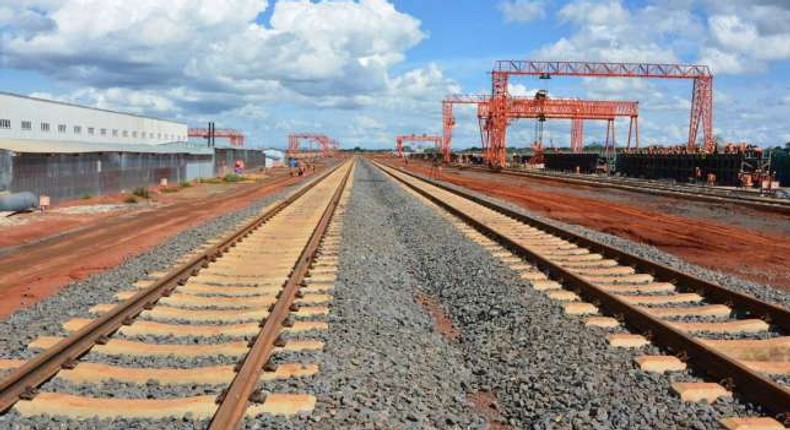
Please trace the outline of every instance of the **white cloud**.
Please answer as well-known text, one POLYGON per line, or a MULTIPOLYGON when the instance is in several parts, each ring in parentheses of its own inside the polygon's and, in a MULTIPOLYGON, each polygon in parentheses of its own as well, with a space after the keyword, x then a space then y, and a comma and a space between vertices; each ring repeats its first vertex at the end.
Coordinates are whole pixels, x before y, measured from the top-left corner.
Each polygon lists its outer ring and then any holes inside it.
POLYGON ((508 92, 511 96, 524 97, 533 96, 541 89, 535 88, 531 88, 526 86, 522 84, 514 83, 508 83, 508 92))
POLYGON ((149 92, 134 91, 123 88, 111 88, 102 90, 94 88, 84 88, 68 94, 55 95, 47 93, 31 93, 31 97, 36 97, 91 106, 104 109, 117 110, 135 113, 149 113, 153 114, 160 113, 174 114, 181 111, 176 106, 173 99, 149 92))
POLYGON ((399 12, 384 0, 367 0, 338 2, 282 1, 276 2, 269 26, 255 24, 256 17, 267 9, 267 3, 256 0, 174 0, 164 3, 157 0, 142 0, 132 3, 120 0, 66 0, 44 14, 27 9, 27 13, 36 14, 39 20, 49 20, 54 24, 40 31, 22 28, 15 22, 3 37, 8 64, 13 67, 35 69, 61 79, 102 87, 120 86, 137 88, 168 87, 189 82, 189 86, 205 91, 246 92, 257 87, 270 88, 272 80, 289 91, 309 96, 332 95, 355 95, 386 89, 389 69, 404 59, 404 52, 425 38, 418 20, 399 12))
POLYGON ((506 22, 526 23, 532 21, 545 18, 546 15, 545 10, 546 5, 544 0, 502 0, 498 6, 506 22))
POLYGON ((572 21, 578 24, 585 25, 610 26, 612 25, 617 26, 627 24, 631 15, 622 5, 619 0, 611 0, 607 2, 584 0, 569 3, 559 11, 558 16, 565 21, 572 21))
POLYGON ((166 2, 155 0, 21 0, 7 4, 0 0, 0 21, 4 66, 13 68, 34 70, 72 89, 56 98, 78 103, 174 118, 200 124, 211 118, 232 123, 228 126, 286 131, 283 127, 338 128, 353 109, 371 109, 370 119, 386 125, 403 110, 408 110, 407 118, 425 122, 431 115, 425 115, 445 93, 461 90, 435 63, 409 68, 395 74, 392 68, 405 60, 406 52, 426 38, 419 20, 398 10, 387 0, 310 1, 306 0, 173 0, 166 2), (256 21, 271 6, 271 19, 263 24, 256 21), (291 121, 286 115, 305 116, 307 121, 291 121), (263 118, 270 124, 259 126, 263 118))
POLYGON ((784 7, 756 4, 743 6, 737 10, 724 9, 708 18, 710 36, 706 45, 701 50, 702 61, 710 63, 715 73, 722 74, 738 74, 758 72, 766 68, 768 62, 773 61, 790 59, 790 46, 787 42, 790 38, 790 4, 785 4, 784 7))
POLYGON ((701 56, 700 63, 709 65, 714 74, 740 74, 748 71, 750 66, 744 63, 745 59, 739 54, 732 52, 726 52, 718 48, 712 47, 703 47, 701 50, 701 56))
POLYGON ((678 50, 686 49, 681 45, 683 36, 695 35, 701 32, 700 24, 691 12, 685 9, 649 5, 643 8, 629 9, 623 5, 621 0, 596 1, 586 0, 576 0, 567 4, 556 13, 560 21, 571 28, 572 33, 536 50, 535 56, 541 59, 637 62, 678 62, 678 50))

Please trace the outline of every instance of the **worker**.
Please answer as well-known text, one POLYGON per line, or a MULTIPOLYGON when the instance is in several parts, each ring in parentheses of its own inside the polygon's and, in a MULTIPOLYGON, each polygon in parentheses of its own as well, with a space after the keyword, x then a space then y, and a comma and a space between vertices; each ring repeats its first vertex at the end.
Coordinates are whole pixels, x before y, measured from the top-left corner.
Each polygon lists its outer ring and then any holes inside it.
POLYGON ((291 157, 290 159, 289 157, 289 174, 292 178, 298 165, 297 161, 295 158, 291 157))
POLYGON ((432 163, 431 172, 430 176, 438 178, 439 176, 440 163, 438 155, 434 155, 433 158, 432 163))

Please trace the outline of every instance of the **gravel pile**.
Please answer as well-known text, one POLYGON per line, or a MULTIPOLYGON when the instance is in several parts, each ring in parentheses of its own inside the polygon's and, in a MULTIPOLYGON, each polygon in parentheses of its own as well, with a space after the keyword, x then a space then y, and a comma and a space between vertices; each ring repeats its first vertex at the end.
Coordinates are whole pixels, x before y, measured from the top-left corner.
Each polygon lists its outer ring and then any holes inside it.
POLYGON ((305 381, 304 388, 318 397, 318 405, 312 415, 288 419, 263 416, 246 422, 247 429, 268 428, 351 429, 364 428, 406 429, 445 428, 483 428, 483 422, 471 409, 465 398, 472 376, 458 351, 433 328, 433 322, 414 300, 414 293, 419 286, 410 269, 415 263, 408 248, 399 242, 396 230, 400 221, 393 216, 389 195, 393 186, 368 167, 363 165, 356 168, 355 182, 347 212, 340 255, 340 264, 329 321, 328 342, 323 353, 317 355, 320 368, 318 375, 305 381))
POLYGON ((571 319, 564 316, 560 304, 529 288, 509 269, 442 219, 433 211, 391 186, 383 186, 385 205, 393 210, 390 218, 397 221, 394 230, 416 264, 411 268, 428 294, 436 295, 462 334, 460 346, 467 364, 476 376, 470 390, 490 391, 497 395, 502 414, 512 427, 537 429, 606 428, 640 429, 647 428, 719 428, 718 419, 727 416, 748 414, 750 409, 734 400, 722 400, 711 406, 703 404, 683 404, 670 390, 671 379, 687 379, 692 375, 682 373, 669 377, 641 372, 632 360, 639 352, 609 348, 604 329, 584 327, 581 319, 571 319))

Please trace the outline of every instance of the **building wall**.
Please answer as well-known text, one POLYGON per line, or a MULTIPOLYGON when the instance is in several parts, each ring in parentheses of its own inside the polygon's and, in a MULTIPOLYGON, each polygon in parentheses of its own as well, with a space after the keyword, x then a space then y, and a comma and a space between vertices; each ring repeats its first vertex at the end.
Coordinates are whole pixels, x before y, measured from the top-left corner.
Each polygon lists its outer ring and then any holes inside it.
POLYGON ((100 195, 132 190, 136 188, 158 185, 161 179, 166 179, 172 184, 212 175, 214 157, 210 154, 173 154, 119 153, 108 153, 60 154, 42 154, 16 153, 11 157, 11 177, 9 191, 14 192, 28 191, 37 194, 50 196, 53 202, 68 199, 78 198, 85 195, 100 195))
POLYGON ((60 141, 78 141, 92 143, 158 144, 187 141, 187 124, 85 107, 4 93, 0 93, 0 138, 44 140, 56 143, 60 141))
POLYGON ((11 152, 0 149, 0 192, 8 191, 10 190, 12 175, 12 166, 11 159, 12 161, 11 152))
POLYGON ((230 173, 233 173, 236 160, 243 160, 244 162, 246 171, 252 171, 262 167, 266 167, 265 161, 265 156, 262 150, 237 149, 229 148, 215 148, 215 174, 218 176, 223 176, 230 173))

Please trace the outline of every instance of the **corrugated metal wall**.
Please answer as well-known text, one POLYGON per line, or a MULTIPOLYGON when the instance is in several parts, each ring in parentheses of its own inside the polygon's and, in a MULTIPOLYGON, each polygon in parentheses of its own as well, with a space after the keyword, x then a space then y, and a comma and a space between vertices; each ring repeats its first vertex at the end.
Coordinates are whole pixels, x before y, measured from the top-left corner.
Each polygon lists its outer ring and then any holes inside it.
POLYGON ((9 151, 4 150, 0 149, 0 192, 10 190, 12 175, 12 170, 11 155, 9 151))
POLYGON ((236 160, 243 160, 247 171, 251 171, 265 166, 265 155, 262 150, 239 149, 231 148, 215 148, 215 175, 222 176, 233 172, 234 167, 236 160))
POLYGON ((9 186, 12 192, 30 191, 35 193, 48 195, 55 201, 87 195, 99 195, 131 190, 138 187, 157 185, 164 177, 172 184, 202 176, 209 176, 212 163, 212 155, 125 153, 89 153, 87 154, 16 154, 11 160, 13 174, 9 186))

